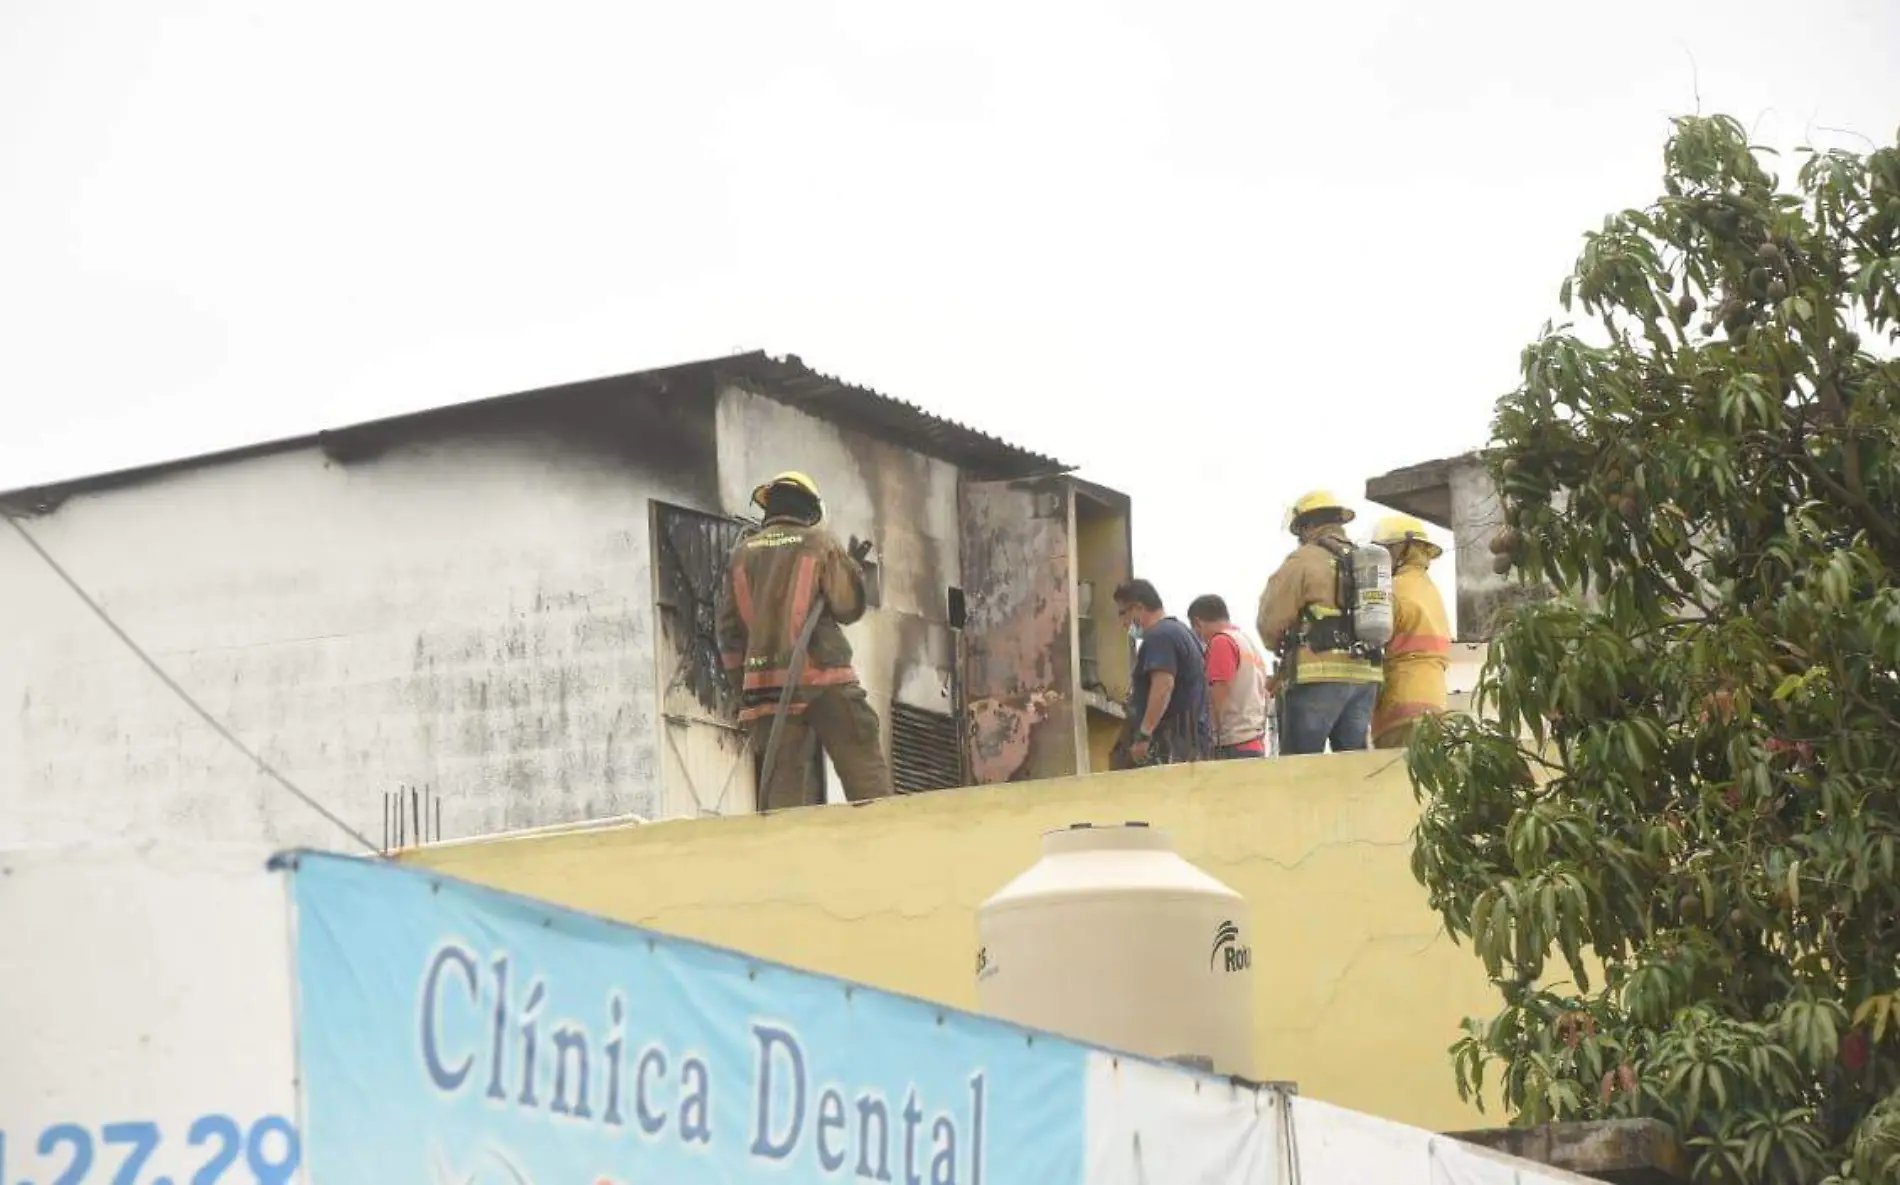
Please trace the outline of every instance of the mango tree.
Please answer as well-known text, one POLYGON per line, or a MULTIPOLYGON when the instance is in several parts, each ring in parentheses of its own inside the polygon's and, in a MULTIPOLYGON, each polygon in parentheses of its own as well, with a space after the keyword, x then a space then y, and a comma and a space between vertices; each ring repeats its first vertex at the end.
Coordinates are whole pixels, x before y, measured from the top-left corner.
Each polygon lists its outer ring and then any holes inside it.
POLYGON ((1498 402, 1489 457, 1507 523, 1491 544, 1498 568, 1560 591, 1512 610, 1498 626, 1474 716, 1447 718, 1420 732, 1407 757, 1424 806, 1413 866, 1452 935, 1473 945, 1502 996, 1497 1015, 1468 1023, 1452 1057, 1465 1096, 1500 1101, 1519 1123, 1651 1115, 1678 1127, 1704 1181, 1900 1181, 1900 565, 1900 149, 1803 152, 1791 186, 1733 118, 1679 118, 1664 153, 1663 195, 1590 233, 1559 300, 1578 322, 1546 329, 1522 354, 1522 386, 1498 402))

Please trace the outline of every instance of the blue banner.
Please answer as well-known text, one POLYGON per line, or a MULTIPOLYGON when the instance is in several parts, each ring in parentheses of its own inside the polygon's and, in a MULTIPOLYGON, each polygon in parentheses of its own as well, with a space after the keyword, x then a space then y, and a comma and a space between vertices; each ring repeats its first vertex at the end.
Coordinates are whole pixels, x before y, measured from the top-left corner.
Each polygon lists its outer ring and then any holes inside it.
POLYGON ((311 1185, 684 1185, 713 1182, 890 1182, 896 1185, 1082 1185, 1085 1159, 1088 1050, 1052 1037, 401 866, 302 852, 284 861, 293 871, 303 1158, 311 1185))

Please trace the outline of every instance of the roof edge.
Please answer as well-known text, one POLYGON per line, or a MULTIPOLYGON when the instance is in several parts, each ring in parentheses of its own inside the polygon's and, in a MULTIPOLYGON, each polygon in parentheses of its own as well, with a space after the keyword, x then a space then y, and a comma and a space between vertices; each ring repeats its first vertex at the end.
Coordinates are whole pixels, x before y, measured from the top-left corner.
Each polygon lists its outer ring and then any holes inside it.
POLYGON ((714 360, 708 364, 716 377, 735 382, 761 396, 851 430, 890 441, 949 462, 981 479, 1022 479, 1074 473, 1077 466, 1006 441, 974 427, 927 410, 921 406, 817 370, 790 352, 779 358, 757 351, 714 360))
POLYGON ((416 427, 456 416, 502 410, 611 383, 700 372, 743 379, 762 396, 829 421, 974 470, 1011 478, 1073 473, 1076 467, 1005 441, 912 404, 814 370, 793 353, 775 359, 760 349, 460 401, 234 447, 202 452, 0 491, 0 507, 17 516, 36 517, 52 513, 73 496, 122 488, 198 469, 324 446, 330 441, 416 427))
POLYGON ((154 480, 185 471, 265 457, 318 445, 323 434, 319 432, 273 439, 262 442, 190 455, 0 491, 0 509, 17 516, 36 517, 52 513, 69 498, 77 494, 100 492, 154 480))
POLYGON ((1467 464, 1483 464, 1486 449, 1478 449, 1455 455, 1412 464, 1366 479, 1363 491, 1366 500, 1418 518, 1444 529, 1451 529, 1451 484, 1453 471, 1467 464))

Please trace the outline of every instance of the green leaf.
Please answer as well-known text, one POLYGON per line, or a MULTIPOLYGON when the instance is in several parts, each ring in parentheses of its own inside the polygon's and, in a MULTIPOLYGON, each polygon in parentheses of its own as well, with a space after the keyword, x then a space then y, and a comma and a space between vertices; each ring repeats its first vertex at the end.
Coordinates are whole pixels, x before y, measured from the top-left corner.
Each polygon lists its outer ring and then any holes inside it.
POLYGON ((1664 194, 1591 230, 1560 293, 1588 323, 1551 323, 1518 355, 1522 382, 1498 399, 1487 458, 1503 515, 1525 540, 1513 563, 1522 600, 1500 598, 1475 716, 1423 731, 1407 758, 1421 810, 1412 869, 1452 933, 1466 933, 1505 1002, 1454 1072, 1460 1084, 1495 1061, 1499 1096, 1516 1123, 1551 1117, 1653 1114, 1681 1128, 1700 1182, 1818 1181, 1843 1163, 1860 1182, 1900 1180, 1900 1077, 1894 1040, 1900 1007, 1900 675, 1900 371, 1890 347, 1900 336, 1900 141, 1866 151, 1815 150, 1785 186, 1732 117, 1678 118, 1663 149, 1664 194), (1583 1011, 1595 1033, 1568 1045, 1552 1019, 1583 1011), (1602 1077, 1629 1062, 1636 1087, 1601 1101, 1602 1077), (1539 981, 1559 953, 1576 987, 1557 990, 1539 981), (1581 966, 1586 948, 1606 973, 1593 985, 1581 966), (1666 305, 1687 295, 1697 307, 1685 318, 1666 305))

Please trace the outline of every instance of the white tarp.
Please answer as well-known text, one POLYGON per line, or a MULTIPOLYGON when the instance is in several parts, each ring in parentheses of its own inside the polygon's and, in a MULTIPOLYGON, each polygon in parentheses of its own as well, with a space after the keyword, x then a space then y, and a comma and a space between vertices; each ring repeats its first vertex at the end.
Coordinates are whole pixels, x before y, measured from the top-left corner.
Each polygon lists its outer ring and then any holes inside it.
POLYGON ((1282 1179, 1281 1095, 1152 1063, 1097 1052, 1087 1065, 1086 1103, 1090 1132, 1085 1180, 1089 1185, 1149 1185, 1156 1182, 1276 1182, 1282 1179))
POLYGON ((1291 1098, 1291 1134, 1288 1167, 1272 1180, 1293 1185, 1365 1185, 1372 1182, 1413 1183, 1420 1185, 1596 1185, 1589 1178, 1512 1157, 1454 1139, 1307 1098, 1291 1098))

